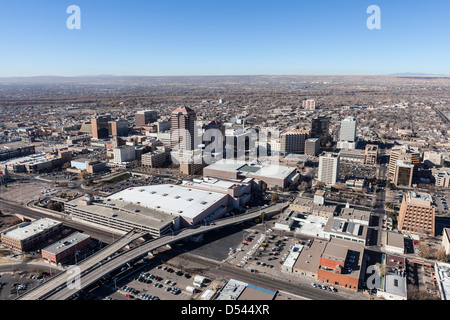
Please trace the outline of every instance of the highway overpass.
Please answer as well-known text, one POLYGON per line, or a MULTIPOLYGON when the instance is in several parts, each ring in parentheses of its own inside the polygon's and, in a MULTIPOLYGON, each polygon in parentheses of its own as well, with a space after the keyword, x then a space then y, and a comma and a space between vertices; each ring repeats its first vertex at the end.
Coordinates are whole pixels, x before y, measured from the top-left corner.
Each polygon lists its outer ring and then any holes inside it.
MULTIPOLYGON (((94 255, 78 264, 81 274, 94 267, 101 261, 115 254, 119 250, 135 240, 144 236, 146 234, 131 231, 126 234, 94 255)), ((66 285, 68 279, 70 279, 72 275, 66 271, 64 271, 37 287, 27 292, 19 298, 22 300, 36 300, 59 287, 66 285)))
POLYGON ((131 261, 144 257, 149 253, 165 245, 173 243, 206 232, 233 225, 257 218, 261 215, 262 212, 268 215, 274 214, 287 207, 287 204, 283 203, 264 208, 260 208, 252 210, 245 214, 230 217, 216 221, 208 225, 198 225, 193 227, 180 230, 176 232, 153 239, 143 243, 136 247, 130 249, 103 262, 100 258, 91 261, 99 261, 95 267, 90 264, 89 269, 85 268, 80 274, 79 281, 80 286, 74 289, 72 285, 67 286, 67 281, 73 279, 72 275, 65 273, 62 275, 51 285, 39 289, 42 285, 31 291, 19 297, 18 300, 64 300, 68 299, 78 292, 92 285, 106 275, 120 268, 131 261))

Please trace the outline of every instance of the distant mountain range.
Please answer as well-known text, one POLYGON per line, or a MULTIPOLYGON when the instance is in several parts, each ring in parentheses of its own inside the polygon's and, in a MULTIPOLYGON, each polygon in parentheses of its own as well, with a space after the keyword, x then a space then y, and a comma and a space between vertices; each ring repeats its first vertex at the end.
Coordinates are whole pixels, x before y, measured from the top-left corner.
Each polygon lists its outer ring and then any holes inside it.
POLYGON ((399 73, 389 74, 387 75, 400 76, 398 75, 407 76, 442 76, 445 74, 435 74, 419 73, 409 72, 405 72, 403 73, 399 73))

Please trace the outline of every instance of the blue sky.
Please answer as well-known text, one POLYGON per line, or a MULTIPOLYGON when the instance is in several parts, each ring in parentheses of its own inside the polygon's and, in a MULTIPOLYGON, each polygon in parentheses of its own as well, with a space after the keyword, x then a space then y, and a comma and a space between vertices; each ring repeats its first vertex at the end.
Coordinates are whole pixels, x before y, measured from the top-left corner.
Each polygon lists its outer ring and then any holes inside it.
POLYGON ((342 0, 336 1, 314 0, 158 0, 109 0, 1 0, 0 5, 0 76, 27 76, 50 75, 70 76, 103 74, 156 76, 165 75, 320 74, 387 74, 401 72, 420 72, 434 74, 450 74, 450 24, 448 18, 450 4, 448 0, 421 1, 413 0, 342 0), (74 4, 81 8, 81 30, 70 30, 66 27, 67 7, 74 4), (365 26, 369 15, 365 10, 373 3, 381 8, 381 30, 370 30, 365 26))

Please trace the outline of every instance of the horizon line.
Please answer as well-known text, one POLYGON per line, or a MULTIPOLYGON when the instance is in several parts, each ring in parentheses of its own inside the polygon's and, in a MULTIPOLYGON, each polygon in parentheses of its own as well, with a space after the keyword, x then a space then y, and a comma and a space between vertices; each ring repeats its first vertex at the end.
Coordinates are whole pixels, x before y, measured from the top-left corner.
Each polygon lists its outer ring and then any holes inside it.
POLYGON ((110 78, 119 77, 231 77, 254 76, 450 76, 450 74, 435 74, 407 72, 402 73, 382 74, 220 74, 198 75, 193 74, 189 75, 131 75, 133 74, 125 75, 104 74, 92 75, 39 75, 17 76, 0 76, 0 79, 13 78, 79 78, 96 77, 100 78, 105 77, 112 77, 110 78))

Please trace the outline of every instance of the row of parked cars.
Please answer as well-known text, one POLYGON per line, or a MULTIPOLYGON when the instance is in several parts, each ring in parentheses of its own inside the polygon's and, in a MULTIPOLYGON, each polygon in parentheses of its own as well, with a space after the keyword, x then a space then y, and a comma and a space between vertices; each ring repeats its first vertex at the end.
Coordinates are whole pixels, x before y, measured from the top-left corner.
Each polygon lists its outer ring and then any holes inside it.
POLYGON ((311 283, 312 286, 316 288, 318 288, 324 290, 328 290, 333 292, 337 292, 337 289, 331 286, 329 286, 329 287, 322 284, 311 283))
POLYGON ((148 300, 160 300, 158 296, 156 296, 146 293, 142 293, 140 296, 141 299, 148 300))
POLYGON ((174 273, 178 276, 183 276, 188 279, 192 278, 191 277, 191 275, 187 273, 184 273, 180 270, 175 271, 174 269, 165 266, 159 265, 155 268, 160 269, 161 269, 169 273, 174 273))

